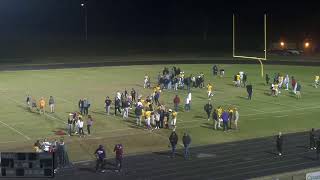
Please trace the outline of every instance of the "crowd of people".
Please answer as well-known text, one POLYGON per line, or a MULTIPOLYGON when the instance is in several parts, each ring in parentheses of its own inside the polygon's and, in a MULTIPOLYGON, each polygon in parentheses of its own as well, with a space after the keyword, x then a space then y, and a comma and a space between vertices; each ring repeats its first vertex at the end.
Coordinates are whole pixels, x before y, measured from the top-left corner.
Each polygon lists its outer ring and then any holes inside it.
MULTIPOLYGON (((45 112, 46 102, 44 97, 41 97, 37 104, 37 102, 36 99, 28 94, 26 100, 26 104, 28 109, 32 112, 39 112, 39 114, 45 114, 45 112)), ((50 108, 50 112, 53 113, 55 112, 55 101, 52 95, 51 97, 50 95, 48 104, 50 108)))
POLYGON ((54 154, 54 170, 55 174, 60 168, 62 168, 70 166, 70 163, 66 147, 65 143, 63 138, 62 138, 58 141, 59 140, 55 139, 51 141, 48 139, 46 138, 42 140, 37 140, 34 144, 33 148, 35 152, 40 153, 45 152, 54 154))
POLYGON ((275 73, 273 78, 273 82, 270 84, 270 78, 268 74, 266 74, 266 84, 269 85, 270 85, 271 95, 272 96, 277 97, 281 94, 281 90, 284 89, 286 90, 284 91, 289 91, 290 85, 290 81, 291 83, 291 87, 292 93, 297 97, 295 98, 300 99, 301 97, 301 83, 296 80, 294 76, 291 76, 291 79, 287 73, 284 77, 283 75, 279 73, 275 73))

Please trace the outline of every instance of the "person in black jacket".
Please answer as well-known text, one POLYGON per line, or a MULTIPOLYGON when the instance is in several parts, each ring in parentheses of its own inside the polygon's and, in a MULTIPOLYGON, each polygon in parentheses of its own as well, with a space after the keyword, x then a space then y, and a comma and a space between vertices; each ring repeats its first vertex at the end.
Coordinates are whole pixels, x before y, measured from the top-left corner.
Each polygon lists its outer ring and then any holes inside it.
POLYGON ((117 98, 115 98, 115 114, 114 115, 118 114, 117 113, 117 109, 120 114, 121 114, 121 108, 120 110, 121 104, 121 100, 117 98))
POLYGON ((189 159, 189 147, 191 143, 191 137, 188 135, 190 134, 184 133, 183 139, 184 151, 184 157, 185 159, 189 159))
POLYGON ((80 99, 78 103, 78 105, 81 115, 83 114, 84 110, 84 100, 82 99, 80 99))
POLYGON ((159 111, 160 117, 160 128, 163 128, 164 124, 165 112, 163 109, 160 109, 160 113, 159 111))
POLYGON ((248 99, 251 100, 253 91, 253 88, 251 84, 248 84, 246 87, 248 95, 248 99))
MULTIPOLYGON (((212 116, 214 122, 213 129, 216 130, 219 122, 217 111, 218 110, 214 109, 212 116)), ((218 128, 220 128, 219 126, 218 128)))
POLYGON ((312 128, 310 132, 310 143, 309 147, 311 150, 316 149, 317 149, 316 146, 316 138, 314 128, 312 128))
POLYGON ((96 152, 95 150, 94 154, 96 157, 96 171, 97 173, 99 169, 101 169, 103 173, 105 164, 106 153, 104 147, 101 145, 100 144, 97 150, 96 148, 96 152))
POLYGON ((282 134, 280 131, 279 133, 276 137, 276 145, 279 157, 280 156, 281 156, 283 152, 282 149, 283 151, 282 147, 283 143, 283 139, 282 134))
POLYGON ((213 107, 210 101, 208 101, 208 102, 204 107, 205 112, 207 113, 207 118, 209 122, 210 118, 210 117, 213 107))
POLYGON ((178 140, 178 136, 175 131, 173 131, 170 136, 169 139, 171 146, 172 150, 171 152, 171 156, 172 158, 175 157, 175 153, 176 147, 178 140))
POLYGON ((131 91, 132 101, 135 102, 136 102, 136 92, 133 87, 131 91))

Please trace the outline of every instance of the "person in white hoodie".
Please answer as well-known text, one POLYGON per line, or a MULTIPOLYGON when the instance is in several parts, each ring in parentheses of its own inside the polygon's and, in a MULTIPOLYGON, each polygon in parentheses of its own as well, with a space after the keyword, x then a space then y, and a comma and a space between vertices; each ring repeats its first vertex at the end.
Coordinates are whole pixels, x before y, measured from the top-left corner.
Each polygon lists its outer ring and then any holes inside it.
POLYGON ((79 131, 78 129, 79 135, 80 137, 84 136, 84 132, 83 129, 84 123, 81 117, 80 116, 77 122, 77 124, 79 131))
POLYGON ((284 79, 284 83, 286 87, 285 91, 286 90, 290 90, 288 89, 289 87, 290 79, 288 75, 289 74, 287 74, 284 79))

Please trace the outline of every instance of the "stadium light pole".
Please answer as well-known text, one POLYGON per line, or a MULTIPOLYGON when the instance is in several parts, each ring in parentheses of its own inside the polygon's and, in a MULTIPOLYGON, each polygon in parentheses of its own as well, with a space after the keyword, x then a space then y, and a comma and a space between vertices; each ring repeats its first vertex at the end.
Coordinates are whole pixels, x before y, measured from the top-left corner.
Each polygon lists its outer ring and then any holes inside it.
POLYGON ((85 18, 84 16, 85 19, 85 28, 84 26, 85 32, 85 40, 89 39, 88 38, 88 25, 87 10, 87 2, 82 3, 81 4, 80 3, 81 7, 85 8, 84 9, 85 18))

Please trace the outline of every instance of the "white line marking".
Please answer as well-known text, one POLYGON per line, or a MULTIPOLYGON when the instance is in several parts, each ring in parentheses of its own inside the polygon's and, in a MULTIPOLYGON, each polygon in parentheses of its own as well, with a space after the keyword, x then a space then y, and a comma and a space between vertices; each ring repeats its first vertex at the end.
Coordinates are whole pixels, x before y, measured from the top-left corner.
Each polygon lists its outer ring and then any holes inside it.
POLYGON ((320 109, 320 106, 316 106, 318 107, 309 107, 299 108, 293 109, 283 110, 268 112, 267 112, 256 113, 243 115, 240 117, 253 116, 257 115, 270 114, 276 113, 287 112, 302 110, 315 109, 320 109))
POLYGON ((26 135, 15 128, 10 126, 7 124, 1 121, 0 122, 0 123, 14 131, 19 134, 26 138, 27 140, 31 140, 31 138, 26 135))
POLYGON ((277 118, 286 117, 290 115, 281 115, 279 116, 273 116, 277 118))

